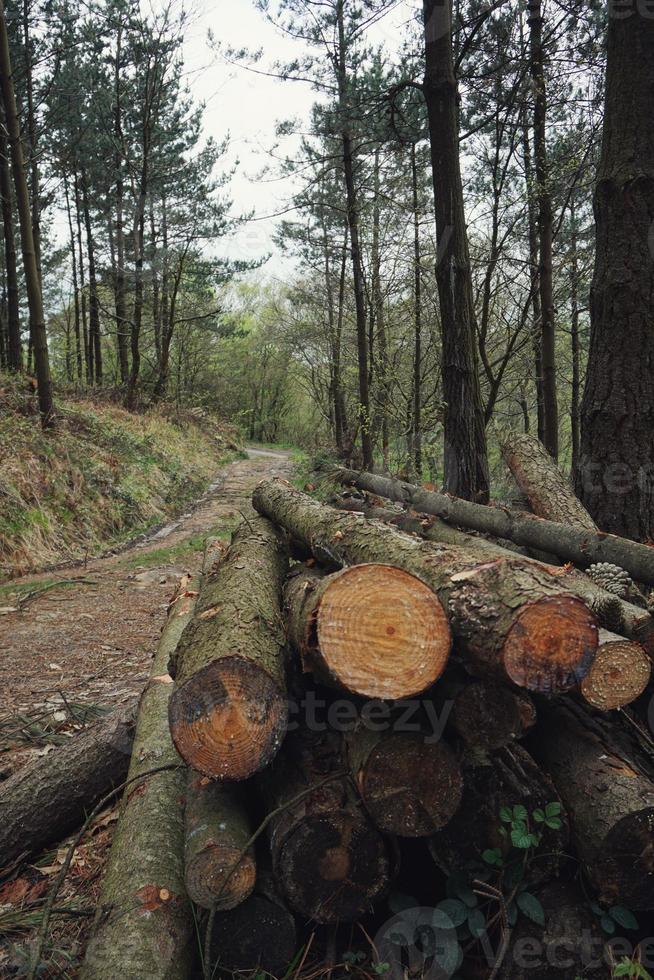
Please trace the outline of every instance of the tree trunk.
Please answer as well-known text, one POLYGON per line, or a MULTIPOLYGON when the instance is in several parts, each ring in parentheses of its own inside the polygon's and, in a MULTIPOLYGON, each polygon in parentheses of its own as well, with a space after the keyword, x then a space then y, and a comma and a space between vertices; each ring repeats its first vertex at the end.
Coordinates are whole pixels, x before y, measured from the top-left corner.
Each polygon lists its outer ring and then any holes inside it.
POLYGON ((413 466, 417 481, 421 483, 422 471, 422 282, 419 214, 418 183, 416 152, 416 145, 414 142, 411 146, 412 199, 414 243, 414 336, 412 442, 413 466))
POLYGON ((374 190, 373 213, 372 262, 372 301, 379 350, 378 369, 378 377, 379 395, 377 400, 379 408, 377 421, 381 426, 383 464, 385 471, 389 470, 389 421, 388 416, 390 399, 389 376, 388 342, 385 319, 384 301, 381 285, 380 224, 380 175, 379 148, 374 152, 374 190))
POLYGON ((359 422, 364 468, 371 469, 373 465, 368 367, 368 342, 366 330, 366 316, 359 230, 359 211, 354 172, 355 167, 350 122, 347 69, 347 58, 344 16, 345 0, 336 0, 336 13, 338 36, 337 77, 339 110, 341 115, 343 168, 346 191, 346 203, 350 242, 356 315, 359 394, 359 422))
POLYGON ((33 760, 0 785, 0 851, 4 865, 10 864, 20 856, 35 855, 48 846, 61 841, 84 821, 85 816, 113 787, 122 784, 127 774, 134 731, 137 705, 134 700, 46 756, 33 760))
POLYGON ((270 824, 271 852, 275 876, 282 892, 292 908, 304 917, 323 924, 353 921, 366 912, 387 888, 390 872, 389 854, 383 837, 372 825, 362 811, 347 777, 335 778, 344 768, 342 741, 334 731, 321 735, 302 731, 286 741, 284 752, 263 776, 263 793, 270 811, 279 811, 270 824), (335 779, 312 792, 308 792, 333 774, 335 779), (308 793, 295 805, 288 804, 301 793, 308 793))
POLYGON ((578 854, 603 903, 609 905, 622 904, 633 910, 654 908, 654 849, 651 842, 654 829, 654 788, 650 763, 619 727, 568 700, 539 705, 540 726, 532 747, 536 757, 549 772, 571 817, 578 854))
POLYGON ((594 617, 582 601, 565 591, 559 579, 544 568, 515 556, 490 562, 484 553, 425 543, 386 525, 329 508, 276 479, 260 483, 252 496, 256 509, 287 529, 291 535, 310 548, 317 559, 326 558, 341 565, 371 562, 389 563, 419 578, 437 594, 449 618, 460 655, 480 674, 509 678, 519 686, 544 691, 566 690, 577 685, 589 670, 597 647, 597 629, 594 617))
POLYGON ((191 770, 188 775, 185 812, 185 882, 188 895, 195 904, 207 909, 226 910, 234 908, 248 897, 255 885, 256 867, 253 849, 245 850, 252 831, 244 800, 238 786, 217 783, 191 770))
POLYGON ((396 699, 415 695, 432 686, 444 669, 451 648, 451 635, 447 620, 440 603, 431 590, 415 577, 389 565, 366 564, 348 568, 325 577, 314 569, 302 568, 288 580, 285 592, 289 637, 301 656, 304 670, 311 671, 318 677, 367 698, 396 699))
POLYGON ((90 341, 89 335, 84 255, 82 232, 82 208, 78 174, 75 171, 74 180, 74 187, 77 233, 77 241, 79 265, 81 303, 81 321, 86 379, 88 385, 92 383, 94 372, 94 358, 93 345, 90 341))
POLYGON ((8 34, 3 0, 0 0, 0 66, 2 97, 9 140, 20 225, 24 271, 29 310, 38 388, 39 409, 43 428, 50 428, 54 423, 54 407, 43 302, 30 210, 29 192, 26 178, 22 144, 13 83, 8 34))
POLYGON ((426 734, 392 730, 381 733, 361 725, 347 739, 349 765, 355 782, 370 818, 381 831, 403 837, 426 837, 441 829, 454 817, 462 798, 463 784, 458 763, 454 754, 442 740, 432 742, 426 734))
POLYGON ((194 619, 183 636, 172 671, 176 684, 170 703, 170 732, 181 755, 193 768, 213 778, 243 780, 268 764, 279 748, 286 729, 287 706, 285 696, 284 659, 285 638, 281 617, 281 592, 288 565, 287 550, 280 533, 267 521, 257 518, 241 524, 223 561, 206 577, 194 619))
POLYGON ((273 977, 284 977, 298 950, 297 932, 294 919, 283 902, 270 871, 261 872, 258 867, 254 893, 242 904, 232 910, 216 914, 212 935, 212 966, 232 975, 264 974, 273 977))
POLYGON ((580 690, 584 698, 592 707, 605 711, 622 708, 636 700, 644 691, 650 681, 652 662, 643 647, 638 643, 605 630, 601 630, 597 655, 589 673, 581 683, 580 690))
POLYGON ((350 482, 362 489, 401 502, 419 512, 432 514, 452 523, 501 538, 506 538, 518 544, 543 551, 582 566, 600 562, 609 562, 624 568, 637 581, 654 584, 654 549, 601 531, 585 531, 559 523, 536 518, 521 512, 510 512, 502 508, 484 506, 436 492, 425 490, 405 482, 371 474, 341 470, 343 482, 350 482))
MULTIPOLYGON (((623 634, 643 647, 650 658, 654 660, 654 620, 648 611, 624 600, 600 587, 587 575, 574 569, 547 566, 553 575, 563 575, 566 588, 583 599, 596 615, 601 625, 607 629, 623 634)), ((438 518, 431 520, 422 519, 405 511, 400 512, 369 506, 364 503, 352 501, 342 505, 346 509, 361 512, 367 517, 393 524, 405 532, 421 536, 433 542, 457 546, 466 549, 478 549, 490 557, 508 557, 521 551, 515 546, 507 547, 482 537, 469 534, 450 525, 438 518)), ((527 561, 543 565, 534 559, 523 556, 527 561)))
POLYGON ((537 424, 538 439, 542 442, 545 434, 544 417, 544 399, 542 365, 541 310, 539 280, 539 252, 537 218, 534 203, 533 170, 530 141, 530 133, 525 113, 523 125, 523 154, 527 192, 529 259, 531 305, 533 314, 532 339, 534 358, 534 375, 536 392, 537 424))
POLYGON ((651 437, 654 426, 654 333, 652 326, 652 297, 654 293, 651 228, 654 221, 654 128, 650 125, 654 91, 654 18, 638 4, 628 15, 609 16, 605 114, 602 148, 595 192, 596 246, 595 271, 591 294, 591 331, 586 382, 581 409, 581 458, 576 480, 580 495, 594 520, 605 530, 643 541, 654 540, 654 444, 651 437))
POLYGON ((598 531, 596 525, 543 444, 532 436, 511 432, 501 436, 500 440, 502 456, 534 514, 551 521, 592 532, 598 531))
POLYGON ((184 841, 183 805, 187 772, 170 739, 167 722, 168 705, 173 685, 167 671, 167 663, 193 613, 198 592, 184 579, 173 603, 152 665, 149 682, 141 698, 137 727, 129 773, 130 784, 126 789, 104 879, 94 927, 81 973, 82 980, 114 980, 118 975, 125 980, 186 980, 191 977, 194 934, 191 905, 185 892, 183 863, 184 841), (163 766, 171 767, 167 771, 149 773, 163 766))
POLYGON ((579 463, 580 445, 580 385, 581 363, 579 327, 579 263, 575 196, 573 191, 571 196, 570 207, 570 231, 571 235, 570 274, 571 357, 572 367, 570 420, 571 428, 572 455, 571 468, 573 476, 577 471, 579 463))
POLYGON ((95 259, 95 245, 89 205, 87 180, 85 171, 82 169, 81 178, 82 200, 87 243, 89 279, 89 342, 93 350, 93 375, 92 380, 101 386, 103 373, 102 362, 99 303, 98 298, 95 259))
POLYGON ((127 309, 125 279, 124 203, 123 158, 122 106, 120 85, 121 73, 122 31, 118 24, 117 32, 114 80, 114 134, 116 149, 114 160, 115 170, 115 186, 116 213, 115 226, 116 255, 115 296, 116 330, 120 375, 121 383, 126 385, 129 375, 128 342, 129 328, 127 317, 127 309))
POLYGON ((69 191, 68 178, 64 174, 64 186, 67 216, 69 229, 73 287, 74 317, 74 326, 76 346, 76 375, 79 382, 83 379, 83 368, 80 323, 80 308, 75 237, 73 225, 69 191))
POLYGON ((453 69, 450 1, 423 0, 426 64, 423 88, 428 113, 438 244, 436 274, 440 306, 443 392, 446 409, 444 430, 445 444, 445 489, 464 498, 483 502, 488 499, 489 481, 484 414, 477 368, 476 330, 472 282, 460 168, 457 85, 453 69))
MULTIPOLYGON (((544 809, 546 805, 560 799, 554 786, 525 749, 516 744, 490 753, 473 750, 463 760, 464 789, 462 802, 455 819, 430 839, 429 845, 431 854, 436 863, 446 875, 477 860, 486 848, 497 848, 506 860, 512 849, 511 837, 501 835, 500 810, 522 804, 530 815, 536 807, 544 809)), ((566 815, 561 813, 562 826, 558 829, 544 827, 540 844, 535 850, 535 858, 530 865, 529 880, 532 884, 546 880, 556 873, 568 840, 569 830, 566 815)))
POLYGON ((556 373, 555 331, 552 270, 553 218, 546 136, 547 104, 543 43, 543 18, 540 0, 528 0, 528 20, 530 31, 530 65, 535 102, 534 109, 534 146, 538 209, 539 259, 539 282, 541 317, 541 347, 543 403, 543 444, 554 459, 558 459, 558 415, 556 373))
POLYGON ((4 119, 0 123, 0 193, 2 197, 2 210, 7 300, 7 363, 9 370, 21 373, 23 366, 18 290, 17 265, 14 226, 13 201, 9 166, 8 147, 5 131, 4 119))

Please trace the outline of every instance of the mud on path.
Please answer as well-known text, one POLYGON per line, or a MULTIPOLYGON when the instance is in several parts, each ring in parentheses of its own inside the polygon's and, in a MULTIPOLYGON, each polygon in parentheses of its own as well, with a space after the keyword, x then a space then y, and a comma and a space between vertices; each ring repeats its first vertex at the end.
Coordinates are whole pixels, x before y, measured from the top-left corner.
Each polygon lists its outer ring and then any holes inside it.
MULTIPOLYGON (((19 714, 34 719, 57 712, 61 716, 81 705, 112 707, 143 688, 166 614, 167 604, 182 573, 199 569, 202 539, 210 533, 227 537, 243 514, 253 514, 249 497, 255 485, 266 476, 290 476, 293 467, 287 451, 248 449, 248 458, 227 464, 198 506, 148 539, 119 554, 89 561, 86 566, 16 580, 10 584, 27 603, 22 611, 0 614, 0 752, 0 779, 15 762, 12 740, 13 721, 19 714)), ((0 601, 2 608, 17 605, 11 594, 4 592, 0 601)), ((23 745, 29 755, 29 737, 23 745)))

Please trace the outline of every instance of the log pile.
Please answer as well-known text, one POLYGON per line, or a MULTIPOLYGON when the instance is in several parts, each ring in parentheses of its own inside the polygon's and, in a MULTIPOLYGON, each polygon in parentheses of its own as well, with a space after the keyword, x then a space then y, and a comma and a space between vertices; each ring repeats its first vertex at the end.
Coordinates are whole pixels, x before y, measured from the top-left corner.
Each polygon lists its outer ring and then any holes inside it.
MULTIPOLYGON (((409 509, 431 495, 370 474, 339 471, 340 482, 357 487, 331 507, 279 480, 265 480, 252 495, 256 515, 245 518, 228 549, 209 546, 201 580, 186 589, 169 619, 139 711, 128 784, 82 977, 91 980, 107 977, 203 977, 257 970, 279 977, 305 966, 310 976, 324 944, 326 969, 332 970, 355 933, 338 925, 359 923, 373 963, 397 907, 435 907, 440 925, 434 976, 519 977, 523 939, 549 950, 561 933, 572 945, 570 975, 611 976, 610 958, 589 965, 575 931, 582 922, 596 939, 625 923, 634 942, 639 937, 634 912, 654 910, 654 747, 638 707, 649 682, 654 629, 648 610, 604 589, 583 571, 544 563, 506 544, 511 521, 501 521, 502 539, 469 533, 483 523, 464 524, 465 508, 496 509, 450 501, 446 522, 409 509), (401 512, 380 500, 381 493, 408 506, 401 512), (457 949, 451 970, 441 957, 453 946, 457 949)), ((546 490, 521 487, 540 512, 526 522, 548 521, 547 496, 555 497, 556 518, 580 529, 585 519, 560 483, 562 476, 548 469, 546 490)), ((428 957, 411 927, 407 955, 428 957)), ((625 542, 616 549, 646 561, 625 542)), ((526 545, 521 531, 512 538, 520 550, 526 545)))

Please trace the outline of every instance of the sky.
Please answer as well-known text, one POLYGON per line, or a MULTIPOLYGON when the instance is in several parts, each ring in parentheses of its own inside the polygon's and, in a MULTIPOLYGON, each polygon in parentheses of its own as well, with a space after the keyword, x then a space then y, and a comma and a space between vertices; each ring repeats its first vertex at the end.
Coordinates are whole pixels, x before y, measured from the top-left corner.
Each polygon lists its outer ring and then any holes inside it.
MULTIPOLYGON (((272 238, 277 219, 265 217, 286 209, 293 191, 291 178, 278 179, 275 155, 270 154, 276 143, 275 127, 278 120, 292 117, 307 120, 316 95, 307 83, 285 82, 259 75, 229 64, 211 48, 208 39, 209 30, 226 46, 237 48, 263 49, 262 68, 278 59, 293 59, 301 53, 297 42, 282 35, 256 10, 253 0, 196 0, 196 14, 185 38, 185 60, 189 83, 196 98, 206 103, 205 132, 220 141, 229 131, 231 160, 238 158, 241 164, 230 185, 235 213, 255 212, 255 218, 240 229, 228 244, 229 255, 236 259, 250 259, 273 253, 263 270, 267 278, 288 279, 294 264, 277 253, 272 238), (270 173, 261 175, 267 165, 270 173)), ((397 7, 383 22, 375 27, 371 42, 396 47, 404 24, 417 0, 399 0, 397 7)), ((276 157, 293 148, 288 142, 277 149, 276 157)))

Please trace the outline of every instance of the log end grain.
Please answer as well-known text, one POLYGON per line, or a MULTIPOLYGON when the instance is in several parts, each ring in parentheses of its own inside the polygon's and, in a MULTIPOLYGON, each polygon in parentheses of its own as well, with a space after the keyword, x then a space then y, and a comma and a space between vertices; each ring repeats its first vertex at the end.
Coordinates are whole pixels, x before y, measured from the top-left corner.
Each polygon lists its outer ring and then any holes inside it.
POLYGON ((652 661, 639 643, 601 631, 600 636, 600 645, 590 670, 581 683, 581 692, 585 700, 592 706, 601 710, 613 710, 630 704, 642 694, 650 680, 652 661))
POLYGON ((276 858, 278 880, 290 905, 303 916, 324 924, 355 920, 369 910, 388 885, 390 869, 389 855, 384 839, 362 814, 348 810, 334 810, 306 817, 299 822, 284 841, 276 858))
POLYGON ((578 686, 591 669, 598 645, 598 627, 594 616, 583 601, 573 595, 553 595, 526 604, 519 612, 506 638, 502 651, 503 663, 506 674, 518 686, 543 693, 565 692, 578 686))
POLYGON ((216 916, 212 936, 212 964, 231 975, 261 973, 274 977, 281 977, 285 975, 297 951, 297 936, 295 922, 289 911, 280 903, 258 893, 251 896, 245 903, 234 909, 216 916))
POLYGON ((626 815, 614 825, 604 839, 601 855, 595 869, 591 869, 593 879, 597 885, 601 901, 607 904, 621 904, 635 910, 654 910, 654 806, 648 806, 626 815))
POLYGON ((340 685, 365 697, 398 699, 422 692, 436 681, 444 669, 451 647, 451 635, 446 615, 438 598, 420 579, 398 568, 381 564, 364 564, 348 568, 334 576, 323 593, 317 610, 315 623, 316 643, 332 675, 340 685))
POLYGON ((462 798, 463 782, 458 763, 452 751, 442 742, 427 742, 421 735, 411 739, 405 734, 394 734, 376 744, 357 778, 358 787, 367 810, 375 824, 385 832, 407 837, 422 837, 431 835, 448 823, 458 808, 462 798))
POLYGON ((173 692, 170 701, 169 718, 171 734, 178 752, 193 769, 213 778, 240 780, 247 778, 267 765, 280 747, 286 729, 287 705, 284 694, 271 676, 250 660, 234 655, 214 661, 195 673, 173 692))
POLYGON ((242 851, 217 841, 211 846, 207 846, 190 861, 187 860, 185 868, 185 881, 188 895, 195 904, 208 909, 215 907, 219 911, 233 909, 246 900, 254 888, 256 877, 256 865, 252 855, 247 854, 239 861, 242 851))
POLYGON ((536 721, 536 711, 533 701, 525 691, 516 690, 491 681, 472 681, 455 697, 451 719, 452 725, 460 737, 469 745, 480 746, 493 750, 524 736, 536 721))

